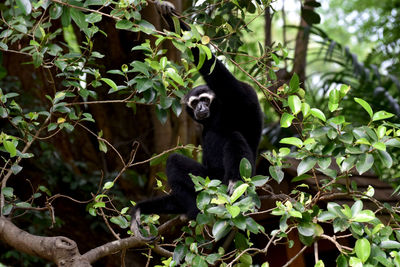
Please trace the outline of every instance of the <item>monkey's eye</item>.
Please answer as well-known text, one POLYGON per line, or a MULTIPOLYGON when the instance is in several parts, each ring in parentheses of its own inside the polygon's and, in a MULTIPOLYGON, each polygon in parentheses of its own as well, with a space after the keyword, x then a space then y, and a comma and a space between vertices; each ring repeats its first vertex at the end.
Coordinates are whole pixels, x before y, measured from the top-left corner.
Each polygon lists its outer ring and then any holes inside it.
POLYGON ((201 97, 200 100, 201 102, 205 102, 207 104, 211 103, 210 102, 210 98, 206 97, 201 97))
POLYGON ((190 107, 194 109, 197 105, 199 101, 198 99, 194 99, 196 100, 192 100, 189 104, 190 107))

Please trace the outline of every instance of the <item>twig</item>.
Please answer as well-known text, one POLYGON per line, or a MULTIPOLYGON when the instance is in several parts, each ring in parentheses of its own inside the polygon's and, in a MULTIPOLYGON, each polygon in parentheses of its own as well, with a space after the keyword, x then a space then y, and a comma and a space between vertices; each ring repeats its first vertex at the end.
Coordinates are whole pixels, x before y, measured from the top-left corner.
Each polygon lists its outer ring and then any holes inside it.
MULTIPOLYGON (((21 152, 21 154, 25 154, 31 146, 32 145, 34 141, 36 141, 39 136, 41 131, 45 128, 45 126, 50 119, 51 117, 51 113, 46 119, 42 125, 37 131, 36 133, 31 140, 27 142, 25 146, 21 152)), ((6 187, 6 183, 13 173, 14 172, 10 169, 7 173, 2 180, 1 185, 1 190, 5 188, 6 187)), ((4 195, 0 193, 0 214, 2 217, 3 213, 3 209, 5 202, 4 195)), ((14 163, 15 164, 19 164, 19 163, 22 159, 21 157, 17 157, 17 158, 14 163)))
POLYGON ((304 246, 297 254, 284 265, 281 267, 286 267, 290 266, 290 264, 294 262, 307 248, 307 246, 304 246))
POLYGON ((336 236, 334 236, 332 237, 325 234, 322 234, 320 237, 324 239, 326 239, 330 241, 336 246, 340 253, 348 254, 342 249, 348 250, 349 252, 353 249, 346 246, 342 245, 336 241, 336 236))
POLYGON ((318 244, 317 240, 314 244, 314 253, 315 265, 319 260, 319 256, 318 251, 319 253, 318 248, 318 244))

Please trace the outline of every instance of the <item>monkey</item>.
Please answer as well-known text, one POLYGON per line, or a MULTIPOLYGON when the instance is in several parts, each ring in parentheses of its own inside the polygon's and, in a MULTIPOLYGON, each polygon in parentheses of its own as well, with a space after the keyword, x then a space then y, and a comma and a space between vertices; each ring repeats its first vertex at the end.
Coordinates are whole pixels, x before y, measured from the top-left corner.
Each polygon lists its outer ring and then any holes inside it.
MULTIPOLYGON (((241 179, 239 169, 240 162, 244 157, 251 163, 254 174, 256 156, 258 147, 261 137, 263 117, 256 92, 249 84, 238 80, 213 53, 211 59, 206 59, 199 71, 207 84, 193 88, 183 99, 186 111, 194 120, 202 125, 202 163, 182 155, 174 153, 169 156, 166 163, 166 171, 168 183, 171 189, 171 194, 140 202, 133 208, 131 229, 135 234, 141 236, 138 227, 140 223, 140 214, 185 214, 188 219, 195 219, 199 211, 196 204, 196 198, 197 194, 189 174, 220 180, 230 188, 237 180, 241 179)), ((170 2, 156 2, 159 13, 167 22, 170 28, 174 29, 172 16, 177 15, 174 7, 170 2)), ((195 46, 191 51, 196 67, 199 62, 199 49, 195 46)), ((180 20, 181 29, 185 31, 190 30, 188 26, 180 20)))

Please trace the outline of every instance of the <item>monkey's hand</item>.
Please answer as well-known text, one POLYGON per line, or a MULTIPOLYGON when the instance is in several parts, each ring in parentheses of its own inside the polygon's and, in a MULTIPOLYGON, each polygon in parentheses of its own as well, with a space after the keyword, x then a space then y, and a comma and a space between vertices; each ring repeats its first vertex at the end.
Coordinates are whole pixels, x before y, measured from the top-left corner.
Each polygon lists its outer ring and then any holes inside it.
POLYGON ((234 189, 235 186, 237 181, 231 180, 229 180, 228 187, 228 189, 227 190, 229 195, 231 195, 233 193, 234 189))
POLYGON ((139 208, 136 209, 135 208, 131 214, 131 224, 130 229, 134 235, 135 236, 144 241, 153 241, 157 238, 153 236, 148 237, 144 237, 141 233, 139 229, 141 225, 140 220, 141 213, 139 208))
POLYGON ((173 14, 176 15, 177 15, 177 12, 174 5, 170 2, 166 1, 155 0, 154 3, 156 6, 157 10, 162 16, 169 15, 169 16, 173 14))

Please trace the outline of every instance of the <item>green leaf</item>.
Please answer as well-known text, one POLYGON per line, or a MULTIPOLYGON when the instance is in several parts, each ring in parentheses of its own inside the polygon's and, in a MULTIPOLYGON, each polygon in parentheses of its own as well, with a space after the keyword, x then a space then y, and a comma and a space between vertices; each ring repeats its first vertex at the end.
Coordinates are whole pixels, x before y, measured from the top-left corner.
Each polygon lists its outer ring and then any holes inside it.
POLYGON ((283 180, 284 176, 284 172, 282 171, 281 167, 277 166, 270 166, 269 168, 269 172, 272 178, 279 183, 283 180))
POLYGON ((227 211, 231 214, 232 218, 234 218, 238 216, 240 212, 240 208, 237 206, 226 205, 226 207, 227 211))
POLYGON ((337 266, 338 267, 348 267, 347 261, 346 257, 342 254, 340 254, 336 260, 337 266))
POLYGON ((331 112, 335 111, 339 107, 340 93, 337 89, 332 89, 329 94, 329 98, 328 107, 331 112))
POLYGON ((355 102, 357 102, 359 104, 367 111, 371 118, 373 117, 373 111, 371 107, 365 100, 358 98, 354 98, 355 102))
POLYGON ((281 147, 279 150, 279 155, 280 157, 284 157, 290 154, 290 149, 286 147, 281 147))
POLYGON ((211 196, 207 192, 203 191, 199 193, 196 198, 197 207, 201 210, 202 210, 209 204, 211 200, 211 196))
POLYGON ((383 163, 385 167, 390 168, 391 168, 393 164, 393 160, 389 153, 385 151, 381 150, 377 150, 378 154, 379 157, 382 163, 383 163))
POLYGON ((314 167, 317 161, 316 158, 312 157, 307 157, 307 158, 302 160, 299 164, 297 168, 297 175, 299 176, 307 172, 314 167))
POLYGON ((248 159, 244 158, 242 158, 240 162, 239 171, 240 169, 240 175, 243 177, 250 178, 252 174, 252 168, 251 164, 248 159))
POLYGON ((231 227, 230 226, 228 222, 224 220, 220 220, 215 223, 212 230, 212 234, 213 236, 216 240, 217 241, 224 237, 230 230, 231 227))
POLYGON ((287 138, 284 138, 280 140, 280 143, 285 144, 287 144, 296 146, 300 148, 303 146, 303 142, 299 138, 295 137, 291 137, 287 138))
POLYGON ((13 193, 13 188, 11 187, 4 187, 1 191, 4 196, 4 197, 11 198, 12 198, 14 194, 13 193))
POLYGON ((363 267, 363 265, 361 259, 354 257, 350 257, 350 258, 349 262, 350 266, 355 267, 363 267))
POLYGON ((5 149, 10 155, 11 157, 15 157, 17 153, 16 147, 15 146, 13 142, 12 141, 4 140, 3 143, 3 145, 5 149))
POLYGON ((333 219, 337 217, 337 215, 329 211, 324 211, 318 216, 318 220, 322 222, 328 221, 333 219))
POLYGON ((340 135, 339 136, 339 140, 344 143, 347 144, 352 144, 353 139, 353 135, 350 133, 345 133, 340 135))
POLYGON ((390 146, 400 148, 400 142, 398 138, 392 138, 388 140, 385 143, 386 146, 390 146))
POLYGON ((374 113, 372 117, 372 121, 374 121, 386 119, 390 118, 394 116, 394 114, 384 111, 379 111, 375 113, 374 113))
POLYGON ((320 110, 316 108, 312 108, 310 111, 310 114, 319 119, 325 122, 326 120, 326 118, 323 112, 320 110))
POLYGON ((365 153, 367 154, 362 154, 359 158, 356 164, 356 168, 360 175, 367 171, 373 166, 374 162, 374 158, 371 154, 365 153))
POLYGON ((376 131, 378 138, 381 139, 385 136, 386 132, 386 127, 382 125, 380 125, 376 131))
POLYGON ((318 260, 318 262, 313 266, 316 267, 325 267, 325 266, 322 260, 318 260))
POLYGON ((93 24, 101 21, 102 19, 102 15, 97 13, 91 13, 85 16, 85 21, 89 23, 93 23, 93 24))
POLYGON ((108 149, 107 146, 103 140, 99 139, 98 138, 99 146, 99 150, 105 153, 107 153, 108 149))
POLYGON ((122 29, 124 30, 132 28, 134 24, 133 23, 133 22, 126 20, 121 20, 116 23, 116 28, 118 29, 122 29))
POLYGON ((115 92, 116 90, 117 92, 118 88, 114 81, 110 79, 106 78, 101 78, 102 79, 99 79, 103 81, 110 86, 115 92))
POLYGON ((11 169, 14 175, 18 174, 23 168, 19 165, 17 164, 13 164, 11 167, 11 169))
POLYGON ((301 110, 302 103, 301 102, 300 98, 296 95, 290 95, 288 99, 288 104, 294 115, 298 114, 301 110))
POLYGON ((199 255, 196 255, 193 260, 192 263, 193 265, 192 266, 204 267, 208 267, 208 265, 206 261, 199 255))
POLYGON ((88 28, 88 24, 85 20, 85 16, 84 13, 75 8, 71 8, 70 10, 70 14, 72 19, 80 29, 81 30, 83 31, 87 29, 88 28))
POLYGON ((291 181, 292 182, 296 182, 304 180, 311 178, 312 178, 312 176, 307 174, 302 174, 302 175, 294 177, 291 181))
POLYGON ((257 175, 251 178, 251 182, 254 186, 258 187, 263 185, 270 179, 268 178, 270 177, 261 175, 257 175))
POLYGON ((17 207, 24 208, 31 208, 32 207, 30 203, 24 202, 20 202, 16 204, 17 207))
POLYGON ((129 228, 130 224, 125 217, 124 217, 120 215, 120 216, 110 218, 110 220, 112 223, 116 224, 122 228, 123 229, 129 228))
POLYGON ((352 217, 356 216, 358 214, 362 211, 363 205, 363 204, 361 200, 357 200, 352 206, 351 209, 352 217))
POLYGON ((367 222, 371 221, 375 219, 375 214, 370 210, 363 210, 353 217, 352 220, 358 222, 367 222))
POLYGON ((290 127, 292 122, 295 117, 292 115, 285 112, 285 113, 282 114, 280 122, 281 127, 286 128, 290 127))
POLYGON ((395 241, 391 240, 385 240, 387 241, 383 241, 380 243, 380 247, 384 249, 398 249, 396 250, 400 249, 400 242, 395 241))
POLYGON ((241 254, 243 255, 239 258, 239 260, 241 264, 240 266, 252 266, 252 262, 253 263, 251 255, 250 255, 246 253, 245 254, 241 254))
POLYGON ((53 4, 50 8, 50 12, 49 12, 51 20, 52 19, 58 19, 62 14, 62 10, 63 12, 62 6, 55 4, 53 4))
POLYGON ((113 187, 114 186, 114 182, 110 181, 111 182, 106 182, 103 187, 103 190, 107 190, 113 187))
POLYGON ((359 139, 354 143, 359 144, 371 145, 369 141, 365 138, 361 138, 359 139))
POLYGON ((50 191, 46 186, 40 185, 38 188, 39 190, 45 193, 49 196, 51 196, 52 195, 50 191))
POLYGON ((243 195, 249 185, 247 184, 241 184, 240 186, 236 188, 232 194, 232 195, 230 199, 231 203, 234 203, 239 197, 243 195))
POLYGON ((106 206, 105 203, 106 202, 101 201, 100 202, 96 202, 93 206, 93 208, 104 208, 106 206))
POLYGON ((42 54, 38 52, 34 52, 32 56, 33 60, 34 67, 37 68, 42 64, 43 60, 43 56, 42 54))
POLYGON ((319 167, 323 169, 327 169, 331 164, 331 158, 329 157, 323 157, 325 158, 320 158, 318 159, 318 163, 319 167))
POLYGON ((138 22, 138 23, 140 30, 144 32, 144 33, 151 34, 152 34, 155 29, 154 25, 147 21, 143 19, 138 22))
POLYGON ((301 110, 303 114, 304 118, 306 118, 309 114, 310 109, 310 105, 307 103, 302 103, 301 110))
POLYGON ((0 42, 0 48, 6 51, 8 50, 8 45, 3 42, 0 42))
POLYGON ((30 14, 32 10, 32 6, 30 0, 16 0, 16 2, 19 8, 23 11, 25 15, 29 15, 30 14))
POLYGON ((294 73, 289 83, 290 93, 296 93, 299 88, 299 78, 297 74, 295 73, 294 73))
POLYGON ((380 142, 376 142, 372 144, 373 147, 377 149, 382 151, 386 151, 386 145, 384 143, 380 142))
POLYGON ((7 29, 3 31, 0 35, 0 39, 6 38, 10 36, 11 35, 13 31, 11 29, 7 29))
POLYGON ((300 234, 302 234, 304 236, 313 236, 315 232, 314 225, 311 223, 300 223, 297 228, 300 234))
POLYGON ((182 86, 184 86, 184 82, 180 75, 176 72, 176 70, 172 68, 168 68, 166 71, 167 76, 171 78, 177 83, 182 86))
POLYGON ((364 263, 367 261, 370 255, 371 251, 371 245, 369 241, 365 238, 361 238, 363 239, 358 239, 356 242, 355 247, 354 249, 358 258, 364 263))

